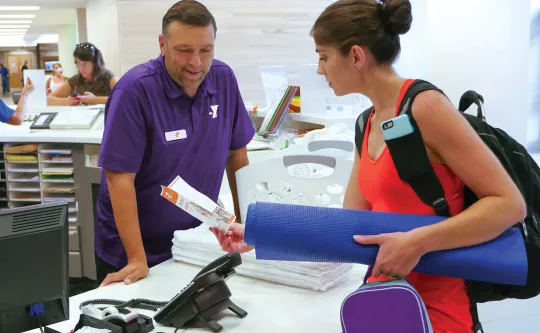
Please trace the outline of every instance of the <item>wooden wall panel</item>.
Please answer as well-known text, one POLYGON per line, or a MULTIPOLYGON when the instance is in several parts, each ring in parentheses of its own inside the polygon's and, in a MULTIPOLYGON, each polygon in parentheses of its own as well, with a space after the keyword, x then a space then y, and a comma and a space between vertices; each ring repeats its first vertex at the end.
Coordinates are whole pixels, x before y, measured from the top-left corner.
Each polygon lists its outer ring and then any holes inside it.
MULTIPOLYGON (((291 82, 298 85, 298 65, 317 62, 314 44, 309 32, 316 18, 331 1, 323 0, 201 0, 215 16, 218 28, 215 57, 229 64, 237 76, 242 94, 246 101, 265 104, 259 70, 260 65, 285 65, 291 82)), ((119 2, 120 44, 122 73, 137 65, 159 55, 158 37, 160 33, 162 17, 175 1, 128 0, 119 2)))

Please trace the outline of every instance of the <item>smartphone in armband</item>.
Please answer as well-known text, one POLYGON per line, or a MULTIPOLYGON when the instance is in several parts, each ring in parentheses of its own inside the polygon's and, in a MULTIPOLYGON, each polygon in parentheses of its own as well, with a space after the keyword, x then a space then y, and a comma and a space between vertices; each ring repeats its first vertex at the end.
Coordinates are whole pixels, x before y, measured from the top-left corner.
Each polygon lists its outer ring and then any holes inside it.
POLYGON ((404 114, 397 117, 391 119, 387 121, 381 123, 381 127, 385 140, 386 141, 394 139, 405 136, 414 132, 414 128, 411 123, 408 115, 404 114))

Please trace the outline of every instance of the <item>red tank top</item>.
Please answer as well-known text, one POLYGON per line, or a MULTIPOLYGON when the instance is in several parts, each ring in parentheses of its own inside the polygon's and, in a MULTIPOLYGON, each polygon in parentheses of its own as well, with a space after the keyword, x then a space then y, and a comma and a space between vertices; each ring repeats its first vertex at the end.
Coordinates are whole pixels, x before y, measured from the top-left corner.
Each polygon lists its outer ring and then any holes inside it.
MULTIPOLYGON (((387 147, 382 152, 374 161, 368 154, 368 139, 371 128, 371 118, 373 111, 368 120, 361 149, 361 155, 358 179, 358 185, 361 192, 370 205, 372 211, 427 215, 436 215, 433 209, 420 200, 412 188, 400 179, 387 147)), ((469 301, 463 280, 454 278, 411 272, 407 278, 420 294, 426 305, 435 332, 456 333, 472 332, 472 322, 469 301)), ((435 163, 431 163, 445 192, 445 196, 450 208, 451 215, 455 215, 463 211, 463 183, 452 171, 448 166, 435 163)), ((395 116, 397 116, 400 103, 413 80, 406 80, 400 92, 395 111, 395 116)), ((384 277, 375 280, 372 276, 369 281, 388 279, 384 277)))

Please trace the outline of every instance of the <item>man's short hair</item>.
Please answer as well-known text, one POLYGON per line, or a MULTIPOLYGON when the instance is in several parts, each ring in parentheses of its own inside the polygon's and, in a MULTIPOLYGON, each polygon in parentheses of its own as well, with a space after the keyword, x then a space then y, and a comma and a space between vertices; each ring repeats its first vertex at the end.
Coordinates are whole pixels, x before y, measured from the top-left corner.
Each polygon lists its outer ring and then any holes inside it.
POLYGON ((208 9, 201 3, 195 0, 181 0, 172 6, 167 12, 163 18, 162 23, 162 34, 166 35, 169 24, 174 21, 177 21, 190 26, 206 27, 211 24, 214 28, 214 33, 218 32, 215 19, 208 9))

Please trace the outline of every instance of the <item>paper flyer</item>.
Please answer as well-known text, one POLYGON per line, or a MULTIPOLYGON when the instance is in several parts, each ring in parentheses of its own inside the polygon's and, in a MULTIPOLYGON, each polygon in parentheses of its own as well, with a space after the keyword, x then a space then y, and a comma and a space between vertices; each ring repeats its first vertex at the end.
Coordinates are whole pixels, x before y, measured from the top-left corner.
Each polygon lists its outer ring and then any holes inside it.
POLYGON ((230 213, 218 205, 209 198, 192 187, 179 176, 177 176, 167 187, 162 186, 161 196, 177 206, 202 222, 212 227, 216 227, 228 232, 228 230, 230 225, 236 220, 236 216, 230 213))

